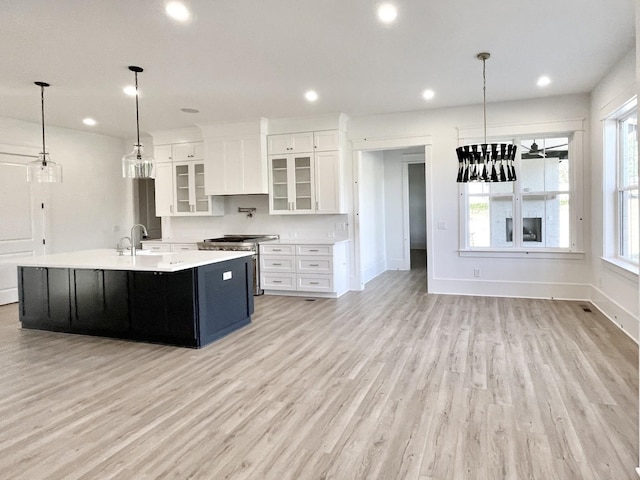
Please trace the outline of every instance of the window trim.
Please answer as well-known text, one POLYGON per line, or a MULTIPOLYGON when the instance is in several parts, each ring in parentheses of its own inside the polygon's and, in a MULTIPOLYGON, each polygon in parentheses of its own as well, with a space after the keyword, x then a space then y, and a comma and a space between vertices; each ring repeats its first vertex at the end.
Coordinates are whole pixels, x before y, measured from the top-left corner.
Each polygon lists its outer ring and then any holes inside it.
MULTIPOLYGON (((532 249, 522 245, 505 248, 487 247, 468 247, 468 217, 466 184, 459 184, 459 256, 518 258, 584 258, 583 241, 584 232, 583 181, 584 147, 584 119, 538 123, 494 126, 487 128, 487 137, 491 142, 500 141, 511 141, 524 138, 547 138, 557 136, 569 136, 569 156, 571 160, 569 193, 570 203, 570 236, 568 248, 545 247, 532 249)), ((458 141, 461 146, 465 144, 483 142, 482 128, 471 128, 459 129, 458 141)), ((514 211, 518 211, 518 216, 521 217, 521 199, 525 192, 514 189, 514 211)), ((514 229, 519 228, 520 218, 516 221, 516 217, 514 213, 514 229)))
POLYGON ((620 270, 620 273, 629 274, 637 276, 640 269, 640 264, 620 255, 621 248, 620 217, 620 192, 630 189, 634 190, 638 187, 621 187, 622 177, 620 166, 621 139, 619 126, 622 121, 634 113, 637 114, 638 102, 637 95, 633 94, 620 103, 619 107, 609 110, 603 120, 603 160, 602 164, 603 178, 603 214, 602 218, 603 236, 603 250, 601 259, 613 270, 620 270))

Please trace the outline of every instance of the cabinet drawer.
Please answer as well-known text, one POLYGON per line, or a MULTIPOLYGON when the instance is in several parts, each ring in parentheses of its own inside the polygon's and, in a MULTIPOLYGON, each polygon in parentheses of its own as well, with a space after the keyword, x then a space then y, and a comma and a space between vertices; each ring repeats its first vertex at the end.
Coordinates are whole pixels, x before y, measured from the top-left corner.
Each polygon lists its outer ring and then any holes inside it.
POLYGON ((296 255, 309 255, 313 256, 324 255, 332 255, 332 251, 333 249, 332 245, 296 245, 296 255))
POLYGON ((300 256, 295 258, 298 260, 296 264, 297 268, 297 272, 301 274, 307 273, 332 274, 333 272, 333 257, 324 257, 300 256))
POLYGON ((261 275, 261 283, 260 287, 265 290, 289 290, 296 291, 296 274, 285 274, 269 273, 261 275))
POLYGON ((144 250, 148 250, 162 252, 170 252, 171 250, 171 246, 170 244, 162 243, 158 243, 142 242, 142 247, 144 250))
POLYGON ((291 256, 282 256, 268 255, 264 255, 260 257, 261 269, 264 273, 270 272, 291 273, 295 273, 295 257, 291 256))
POLYGON ((174 244, 171 244, 171 251, 173 252, 186 251, 197 250, 197 244, 185 243, 178 243, 174 244))
POLYGON ((294 255, 295 250, 293 245, 260 245, 260 253, 263 254, 289 255, 294 255))
POLYGON ((324 292, 334 292, 333 281, 333 277, 330 275, 309 275, 299 274, 297 277, 297 291, 324 292))

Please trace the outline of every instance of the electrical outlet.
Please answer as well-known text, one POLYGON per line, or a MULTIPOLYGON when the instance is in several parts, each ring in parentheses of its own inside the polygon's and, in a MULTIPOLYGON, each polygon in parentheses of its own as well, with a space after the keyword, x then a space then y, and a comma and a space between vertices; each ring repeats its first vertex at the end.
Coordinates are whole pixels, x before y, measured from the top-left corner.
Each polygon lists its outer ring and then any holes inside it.
POLYGON ((481 276, 481 272, 480 268, 474 268, 473 272, 474 276, 475 277, 479 277, 481 276))
POLYGON ((439 221, 437 225, 437 228, 440 230, 447 230, 448 226, 446 221, 439 221))

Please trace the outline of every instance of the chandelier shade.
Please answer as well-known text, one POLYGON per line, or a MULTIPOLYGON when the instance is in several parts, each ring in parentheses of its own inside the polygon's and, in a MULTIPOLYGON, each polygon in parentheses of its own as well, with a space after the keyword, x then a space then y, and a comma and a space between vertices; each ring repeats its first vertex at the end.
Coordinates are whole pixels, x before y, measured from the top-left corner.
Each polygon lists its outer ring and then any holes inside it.
POLYGON ((127 154, 122 157, 122 173, 124 178, 144 179, 155 178, 154 160, 152 156, 146 155, 145 156, 143 146, 140 141, 139 116, 139 106, 138 73, 144 72, 142 68, 137 66, 128 66, 129 70, 134 72, 135 78, 136 123, 136 143, 131 153, 127 154))
POLYGON ((462 146, 457 148, 458 168, 457 183, 478 182, 509 182, 516 181, 516 174, 514 165, 517 149, 515 144, 495 143, 487 144, 486 109, 486 60, 491 56, 487 52, 477 53, 477 58, 483 61, 483 113, 484 143, 480 144, 462 146))
POLYGON ((41 115, 42 137, 42 151, 38 154, 38 159, 32 161, 27 164, 27 181, 34 183, 57 183, 62 182, 62 168, 60 164, 51 160, 49 154, 46 150, 45 141, 44 103, 44 88, 50 86, 47 82, 34 82, 41 90, 41 115))

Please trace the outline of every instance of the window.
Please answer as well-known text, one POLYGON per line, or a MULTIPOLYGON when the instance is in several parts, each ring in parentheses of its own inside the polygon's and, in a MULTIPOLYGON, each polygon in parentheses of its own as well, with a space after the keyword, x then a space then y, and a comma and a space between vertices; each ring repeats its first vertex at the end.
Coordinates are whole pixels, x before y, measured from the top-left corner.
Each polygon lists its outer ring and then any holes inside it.
POLYGON ((615 230, 617 234, 617 257, 638 266, 640 243, 639 228, 638 169, 637 110, 634 108, 617 120, 617 127, 618 149, 616 162, 617 172, 617 224, 615 230))
POLYGON ((519 147, 515 165, 518 178, 517 182, 497 183, 467 183, 464 187, 466 226, 466 237, 461 249, 501 249, 524 250, 570 250, 576 245, 572 240, 572 169, 571 146, 573 135, 565 134, 540 137, 529 136, 510 139, 519 147))

